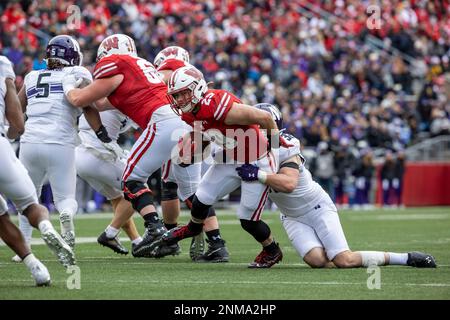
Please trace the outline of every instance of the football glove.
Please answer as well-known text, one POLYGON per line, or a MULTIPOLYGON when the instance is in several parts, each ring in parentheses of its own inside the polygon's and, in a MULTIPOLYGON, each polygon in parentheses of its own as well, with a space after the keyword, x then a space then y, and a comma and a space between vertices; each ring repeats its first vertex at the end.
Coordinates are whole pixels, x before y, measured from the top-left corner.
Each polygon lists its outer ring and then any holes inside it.
POLYGON ((258 166, 250 164, 245 164, 241 166, 236 168, 236 171, 243 181, 251 182, 252 181, 260 181, 261 183, 265 183, 267 176, 266 172, 260 170, 258 166))

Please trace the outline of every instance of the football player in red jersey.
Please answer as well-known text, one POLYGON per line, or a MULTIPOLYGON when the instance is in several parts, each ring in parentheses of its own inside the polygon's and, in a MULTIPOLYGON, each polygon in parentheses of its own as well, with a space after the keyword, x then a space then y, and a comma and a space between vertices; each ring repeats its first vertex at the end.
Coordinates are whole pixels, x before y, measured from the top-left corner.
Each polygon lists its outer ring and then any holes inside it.
POLYGON ((201 232, 204 220, 207 216, 209 208, 222 197, 241 186, 241 200, 238 213, 242 227, 263 245, 263 250, 248 267, 255 268, 268 268, 282 260, 282 253, 280 247, 273 239, 269 226, 260 219, 270 189, 266 186, 242 181, 235 170, 239 163, 257 163, 264 167, 268 172, 274 172, 278 170, 276 161, 271 150, 267 148, 268 142, 260 128, 267 130, 270 146, 274 142, 278 147, 278 138, 282 145, 288 145, 280 136, 275 122, 268 113, 244 104, 232 94, 224 90, 209 90, 201 72, 191 65, 177 70, 169 78, 168 93, 172 99, 172 106, 175 112, 181 115, 181 118, 203 134, 221 147, 223 152, 216 152, 215 162, 204 175, 195 194, 192 205, 190 222, 185 226, 175 228, 165 233, 160 242, 160 246, 171 245, 185 238, 193 236, 201 232), (221 163, 218 156, 223 156, 226 161, 221 163))
MULTIPOLYGON (((137 56, 134 41, 126 35, 116 34, 104 39, 98 48, 97 61, 94 72, 94 82, 83 89, 76 88, 78 81, 75 77, 71 76, 66 77, 63 82, 64 91, 68 99, 74 106, 81 107, 95 102, 98 109, 103 110, 116 108, 135 122, 142 128, 143 132, 132 148, 122 178, 122 184, 125 198, 132 203, 133 207, 144 218, 146 230, 142 242, 134 246, 132 252, 134 256, 139 257, 145 256, 156 257, 179 253, 179 246, 166 247, 164 252, 155 251, 154 241, 158 239, 167 231, 159 218, 153 203, 152 193, 146 184, 148 177, 157 170, 170 158, 172 149, 176 148, 179 138, 188 131, 182 129, 186 126, 181 119, 175 115, 171 109, 166 86, 151 63, 137 56)), ((129 216, 123 216, 123 222, 128 220, 129 216)))
POLYGON ((172 72, 182 67, 190 65, 189 62, 189 53, 183 48, 176 46, 169 46, 160 51, 156 56, 153 63, 157 70, 163 77, 163 82, 167 83, 171 76, 172 72))
MULTIPOLYGON (((193 198, 201 178, 201 162, 194 163, 187 166, 173 162, 170 160, 162 167, 162 199, 161 203, 165 227, 169 230, 177 226, 177 222, 180 212, 179 196, 190 209, 193 198)), ((192 238, 189 254, 192 260, 196 262, 228 262, 229 258, 229 254, 221 235, 217 218, 214 208, 210 207, 208 215, 204 223, 203 229, 207 237, 208 246, 208 250, 204 253, 204 237, 203 232, 192 238)), ((158 72, 163 76, 163 80, 166 84, 175 70, 185 66, 189 66, 189 53, 184 49, 177 46, 170 46, 160 51, 154 59, 154 64, 158 72)))

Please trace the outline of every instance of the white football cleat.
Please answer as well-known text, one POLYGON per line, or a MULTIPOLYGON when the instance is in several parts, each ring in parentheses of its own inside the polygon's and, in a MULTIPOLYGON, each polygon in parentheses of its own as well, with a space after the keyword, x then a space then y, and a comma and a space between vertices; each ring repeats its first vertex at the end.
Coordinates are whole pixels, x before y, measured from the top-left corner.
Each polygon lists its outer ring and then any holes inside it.
POLYGON ((18 255, 16 255, 12 257, 11 260, 13 262, 19 263, 23 261, 22 260, 18 255))
POLYGON ((36 286, 48 286, 51 284, 51 280, 50 275, 47 268, 38 259, 37 262, 32 266, 30 270, 32 275, 35 280, 36 284, 36 286))
POLYGON ((51 229, 42 234, 42 238, 50 249, 52 250, 57 257, 60 263, 67 268, 69 266, 76 264, 75 257, 74 253, 70 247, 54 229, 51 229))

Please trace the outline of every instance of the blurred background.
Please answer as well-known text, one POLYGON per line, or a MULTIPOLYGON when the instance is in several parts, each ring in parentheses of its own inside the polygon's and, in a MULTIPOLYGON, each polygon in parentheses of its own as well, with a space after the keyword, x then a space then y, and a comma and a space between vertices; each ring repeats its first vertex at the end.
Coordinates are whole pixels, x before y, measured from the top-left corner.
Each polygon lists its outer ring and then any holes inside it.
MULTIPOLYGON (((72 34, 80 43, 84 56, 84 66, 93 71, 98 45, 105 36, 115 33, 125 33, 135 39, 139 55, 151 62, 159 51, 168 45, 178 45, 189 51, 192 63, 201 70, 214 87, 229 90, 249 104, 260 102, 274 103, 283 111, 286 131, 300 139, 307 164, 315 178, 341 207, 369 209, 375 206, 395 207, 404 206, 450 205, 450 6, 447 0, 413 1, 292 1, 274 0, 264 1, 214 0, 198 1, 176 0, 120 0, 76 1, 0 1, 0 52, 13 62, 17 76, 16 85, 20 90, 25 75, 32 70, 45 68, 44 56, 46 44, 50 37, 60 34, 72 34)), ((103 198, 80 179, 77 186, 80 212, 110 210, 103 198)), ((119 143, 129 149, 139 135, 137 131, 122 136, 119 143)), ((52 210, 50 189, 46 186, 41 200, 52 210)), ((148 180, 153 189, 158 189, 160 176, 158 172, 148 180)), ((229 205, 239 194, 231 194, 225 205, 229 205)))

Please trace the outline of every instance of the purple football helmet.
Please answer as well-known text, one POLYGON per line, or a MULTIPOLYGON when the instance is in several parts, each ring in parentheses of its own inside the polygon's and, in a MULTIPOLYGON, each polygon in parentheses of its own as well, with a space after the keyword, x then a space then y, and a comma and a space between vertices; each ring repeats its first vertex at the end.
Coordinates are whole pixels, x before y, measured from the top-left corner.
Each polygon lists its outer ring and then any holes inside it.
POLYGON ((283 117, 281 112, 278 108, 278 107, 272 104, 266 103, 260 103, 253 106, 259 109, 270 113, 277 126, 279 130, 283 130, 283 117))
POLYGON ((66 35, 60 35, 55 37, 54 37, 48 42, 46 50, 46 59, 54 59, 63 64, 69 66, 80 66, 82 63, 82 59, 83 57, 78 42, 70 36, 66 35))

